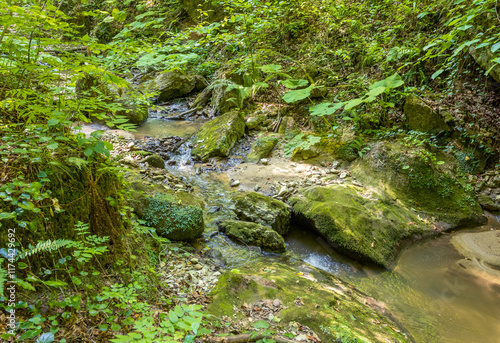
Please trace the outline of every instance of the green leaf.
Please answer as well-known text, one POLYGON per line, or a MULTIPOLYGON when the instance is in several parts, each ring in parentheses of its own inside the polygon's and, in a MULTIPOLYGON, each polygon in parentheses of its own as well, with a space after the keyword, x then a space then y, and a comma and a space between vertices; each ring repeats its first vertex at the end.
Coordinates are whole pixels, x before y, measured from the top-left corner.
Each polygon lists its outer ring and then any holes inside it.
POLYGON ((84 152, 84 154, 88 157, 89 157, 93 154, 94 150, 93 149, 89 147, 90 148, 87 148, 84 152))
POLYGON ((49 144, 47 146, 48 149, 54 150, 58 148, 59 144, 56 142, 49 144))
POLYGON ((436 162, 438 165, 441 165, 445 163, 445 161, 440 161, 436 162))
POLYGON ((263 72, 268 73, 277 73, 282 71, 282 66, 280 65, 273 64, 270 64, 262 66, 260 68, 263 72))
POLYGON ((50 332, 42 334, 39 338, 38 338, 36 342, 39 343, 48 343, 53 342, 55 338, 53 333, 50 332))
POLYGON ((369 87, 370 90, 372 90, 379 87, 390 88, 396 88, 404 84, 404 82, 400 76, 398 76, 400 75, 396 73, 380 81, 376 82, 369 87))
POLYGON ((311 90, 315 88, 315 87, 311 85, 311 86, 308 87, 303 89, 289 91, 285 93, 283 97, 282 97, 285 102, 290 103, 296 102, 304 99, 310 96, 311 92, 311 90))
POLYGON ((67 283, 62 281, 43 281, 43 285, 44 284, 48 286, 55 287, 62 287, 67 286, 67 283))
POLYGON ((441 69, 432 74, 431 78, 434 80, 437 77, 442 73, 444 72, 444 69, 441 69))
POLYGON ((175 306, 174 310, 175 314, 179 317, 182 317, 184 315, 184 311, 181 307, 177 305, 178 306, 175 306))
POLYGON ((500 42, 499 42, 495 44, 491 47, 491 52, 494 53, 498 50, 500 49, 500 42))
POLYGON ((174 311, 169 311, 169 320, 173 323, 177 323, 178 321, 178 317, 175 313, 174 311))
POLYGON ((119 324, 115 323, 112 323, 114 324, 111 324, 111 329, 114 331, 118 331, 122 328, 121 327, 119 324))
POLYGON ((385 87, 375 87, 377 88, 370 89, 370 90, 366 95, 366 96, 371 97, 376 97, 381 94, 385 92, 387 88, 385 87))
POLYGON ((309 108, 311 116, 320 116, 331 115, 335 113, 336 111, 344 106, 344 103, 340 102, 342 103, 334 103, 336 104, 328 103, 322 103, 311 107, 309 108))
POLYGON ((260 320, 254 323, 254 327, 258 329, 268 329, 270 326, 271 325, 267 322, 263 320, 260 320))
POLYGON ((59 120, 55 119, 50 119, 49 121, 48 119, 47 125, 50 126, 54 126, 58 124, 59 122, 59 120))
POLYGON ((25 332, 19 337, 19 341, 26 340, 24 339, 29 339, 33 338, 41 333, 41 330, 39 329, 35 329, 37 330, 30 330, 25 332))
POLYGON ((296 89, 301 87, 305 87, 310 83, 306 80, 302 79, 287 79, 280 82, 287 88, 290 89, 296 89))
POLYGON ((301 149, 307 149, 317 143, 321 141, 321 137, 319 137, 312 135, 305 136, 304 132, 295 136, 290 142, 285 145, 284 150, 286 156, 288 157, 292 156, 301 149))
POLYGON ((25 289, 34 291, 36 290, 34 286, 27 282, 23 280, 17 279, 16 282, 18 285, 25 289))
POLYGON ((346 103, 345 104, 344 110, 348 110, 355 107, 364 102, 362 98, 355 98, 346 103))

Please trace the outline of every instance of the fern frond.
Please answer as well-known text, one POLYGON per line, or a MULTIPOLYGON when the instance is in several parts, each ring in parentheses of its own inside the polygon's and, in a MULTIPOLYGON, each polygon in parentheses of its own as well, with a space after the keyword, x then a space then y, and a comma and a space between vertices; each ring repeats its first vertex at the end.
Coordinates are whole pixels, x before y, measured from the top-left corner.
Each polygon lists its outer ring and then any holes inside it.
POLYGON ((28 249, 23 251, 19 256, 18 259, 23 259, 31 256, 41 252, 48 252, 60 249, 61 248, 73 245, 74 241, 70 240, 59 239, 53 241, 49 240, 40 242, 38 242, 34 248, 31 244, 28 249))

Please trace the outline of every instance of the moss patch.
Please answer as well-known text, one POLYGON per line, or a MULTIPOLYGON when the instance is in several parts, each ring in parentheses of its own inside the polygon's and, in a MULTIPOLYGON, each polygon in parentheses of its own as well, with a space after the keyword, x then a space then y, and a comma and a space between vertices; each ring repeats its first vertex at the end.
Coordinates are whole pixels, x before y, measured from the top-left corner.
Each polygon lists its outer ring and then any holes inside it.
POLYGON ((274 135, 267 136, 262 136, 257 139, 251 147, 251 151, 246 158, 246 162, 254 163, 258 163, 262 158, 267 158, 271 153, 274 148, 278 142, 279 139, 274 135))
POLYGON ((240 138, 244 135, 245 129, 244 114, 240 112, 233 111, 225 114, 203 125, 196 135, 195 142, 195 146, 192 151, 192 155, 200 160, 205 161, 212 157, 227 157, 237 141, 240 138))

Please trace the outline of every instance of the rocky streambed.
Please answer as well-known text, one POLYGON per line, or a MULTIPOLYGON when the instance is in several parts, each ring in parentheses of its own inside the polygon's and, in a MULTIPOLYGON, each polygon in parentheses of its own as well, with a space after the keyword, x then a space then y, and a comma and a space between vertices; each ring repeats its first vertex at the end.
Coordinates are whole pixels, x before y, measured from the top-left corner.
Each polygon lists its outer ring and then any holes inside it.
MULTIPOLYGON (((200 285, 193 288, 199 295, 214 296, 210 311, 240 327, 251 326, 252 320, 265 319, 284 332, 292 325, 304 325, 304 331, 295 330, 295 336, 304 341, 331 341, 343 335, 348 339, 372 341, 405 341, 434 342, 497 341, 499 329, 491 318, 496 315, 486 303, 499 304, 497 279, 490 277, 495 268, 478 270, 493 261, 476 252, 491 249, 489 256, 495 258, 496 248, 473 243, 475 239, 456 240, 470 243, 458 253, 450 242, 450 230, 466 225, 479 226, 475 231, 496 230, 494 216, 485 227, 485 218, 468 182, 482 182, 483 178, 458 177, 451 172, 456 166, 456 160, 447 154, 438 157, 447 163, 437 172, 418 163, 416 150, 393 143, 377 143, 364 158, 350 163, 333 158, 325 148, 317 147, 299 154, 304 160, 292 161, 287 157, 277 135, 255 131, 255 117, 245 119, 235 111, 225 116, 196 132, 192 122, 175 122, 177 126, 190 129, 169 132, 170 124, 159 118, 151 120, 153 128, 163 127, 154 133, 144 126, 135 135, 110 129, 102 136, 115 144, 114 154, 127 169, 127 176, 137 194, 135 206, 138 215, 169 239, 194 241, 197 257, 180 267, 173 267, 164 282, 175 291, 178 283, 200 285), (432 237, 436 239, 400 252, 409 243, 432 237), (457 291, 453 283, 457 276, 468 290, 457 291), (179 236, 169 223, 176 223, 187 236, 179 236), (177 279, 177 269, 179 276, 192 269, 187 278, 177 279), (227 137, 222 126, 237 134, 227 137), (474 292, 480 301, 468 301, 474 292), (452 302, 445 297, 451 292, 455 296, 452 302), (436 281, 432 287, 426 282, 431 278, 436 281), (468 322, 482 329, 471 330, 468 322), (467 313, 475 313, 474 319, 468 318, 467 313)), ((293 127, 288 120, 282 120, 282 134, 293 127)), ((179 288, 176 292, 181 298, 187 295, 179 288)), ((475 187, 484 193, 484 182, 475 187)), ((493 185, 494 172, 487 182, 493 185)))

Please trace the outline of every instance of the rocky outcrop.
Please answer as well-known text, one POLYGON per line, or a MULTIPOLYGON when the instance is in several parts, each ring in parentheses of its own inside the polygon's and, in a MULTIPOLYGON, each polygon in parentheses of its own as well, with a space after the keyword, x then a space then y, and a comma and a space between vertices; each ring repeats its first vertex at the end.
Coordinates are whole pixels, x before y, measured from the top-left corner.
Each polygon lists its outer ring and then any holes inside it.
POLYGON ((254 163, 258 163, 261 159, 269 157, 278 142, 278 138, 274 135, 269 136, 262 136, 257 139, 251 147, 251 151, 246 158, 246 162, 254 163))
MULTIPOLYGON (((234 269, 221 275, 216 287, 212 292, 213 300, 208 306, 207 312, 218 317, 226 316, 271 321, 276 317, 285 328, 298 324, 309 327, 314 333, 307 334, 317 336, 316 342, 414 342, 413 338, 393 319, 386 305, 366 295, 334 276, 305 264, 300 261, 286 264, 272 261, 268 259, 261 259, 239 269, 234 269), (336 328, 331 330, 326 328, 336 328)), ((302 330, 295 330, 295 336, 308 340, 302 330)))
POLYGON ((202 76, 184 74, 178 71, 172 71, 174 72, 161 73, 153 79, 139 86, 149 93, 158 93, 158 101, 166 101, 181 97, 193 92, 199 91, 205 88, 208 84, 202 76))
POLYGON ((410 129, 423 132, 430 132, 449 131, 450 127, 445 122, 443 118, 424 101, 416 95, 410 94, 407 98, 404 107, 404 112, 407 120, 407 124, 410 129))
POLYGON ((433 230, 409 209, 396 202, 369 191, 363 188, 347 184, 325 186, 314 186, 300 190, 297 195, 290 198, 289 202, 293 207, 294 215, 297 221, 313 229, 326 238, 329 243, 334 247, 358 260, 365 262, 372 262, 385 267, 390 267, 399 250, 399 246, 403 241, 416 237, 433 234, 433 230))
POLYGON ((379 142, 371 146, 371 150, 355 165, 352 171, 353 175, 366 184, 378 189, 381 194, 385 194, 392 199, 397 200, 424 216, 435 220, 438 229, 449 229, 467 225, 475 225, 484 223, 485 219, 471 184, 464 173, 457 172, 461 169, 459 161, 452 155, 438 150, 432 152, 424 147, 410 147, 401 142, 397 141, 391 143, 379 142))
POLYGON ((215 113, 219 114, 223 114, 230 111, 234 110, 238 108, 243 108, 243 100, 242 95, 238 89, 237 86, 231 87, 232 85, 226 82, 218 82, 211 85, 212 91, 211 105, 215 113))
POLYGON ((192 155, 199 160, 205 161, 213 157, 227 157, 237 141, 244 135, 245 129, 244 115, 241 112, 233 111, 216 118, 202 126, 195 137, 195 146, 192 150, 192 155))
POLYGON ((291 216, 288 205, 282 202, 255 192, 239 194, 234 198, 235 204, 235 212, 240 220, 248 221, 264 225, 270 227, 281 235, 284 235, 288 233, 290 225, 290 218, 291 216))
POLYGON ((225 233, 229 237, 247 245, 262 247, 263 250, 280 253, 286 251, 286 248, 284 240, 277 232, 270 228, 256 223, 233 220, 225 220, 218 224, 220 231, 225 233))

